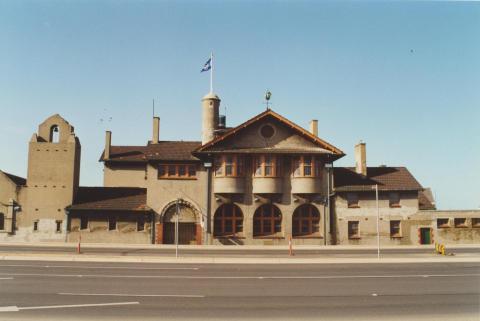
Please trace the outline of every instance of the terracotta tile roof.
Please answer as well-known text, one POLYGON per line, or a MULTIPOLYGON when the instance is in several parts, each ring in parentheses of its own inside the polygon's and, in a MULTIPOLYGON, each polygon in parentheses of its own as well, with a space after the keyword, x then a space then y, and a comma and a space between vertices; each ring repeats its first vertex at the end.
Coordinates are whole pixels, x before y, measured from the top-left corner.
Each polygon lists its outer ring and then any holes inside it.
POLYGON ((377 183, 379 190, 392 191, 407 191, 422 190, 423 188, 408 170, 406 167, 367 167, 367 176, 360 175, 355 172, 355 168, 351 167, 338 167, 334 169, 334 184, 335 190, 339 192, 348 191, 371 191, 377 183))
POLYGON ((1 171, 2 172, 14 183, 18 186, 25 186, 26 184, 26 179, 9 173, 1 171))
POLYGON ((277 113, 270 109, 267 110, 257 115, 243 123, 227 131, 222 135, 212 140, 204 145, 199 147, 195 152, 207 152, 214 148, 216 144, 233 135, 238 132, 262 119, 269 117, 273 118, 291 128, 298 133, 303 137, 313 142, 318 146, 322 148, 327 152, 338 156, 335 158, 339 158, 344 156, 344 154, 341 150, 316 136, 312 134, 308 131, 294 123, 277 113))
POLYGON ((80 187, 76 195, 74 203, 67 208, 70 210, 111 210, 134 211, 148 211, 149 209, 146 204, 146 196, 147 190, 144 188, 109 187, 80 187))
MULTIPOLYGON (((198 159, 192 155, 192 151, 201 146, 201 142, 193 141, 161 141, 157 144, 149 144, 145 146, 111 146, 110 158, 107 161, 110 162, 137 162, 160 161, 197 161, 198 159)), ((106 161, 104 157, 104 153, 103 152, 99 161, 106 161)))
POLYGON ((419 192, 419 209, 422 210, 436 210, 436 208, 432 193, 429 187, 424 190, 419 192))

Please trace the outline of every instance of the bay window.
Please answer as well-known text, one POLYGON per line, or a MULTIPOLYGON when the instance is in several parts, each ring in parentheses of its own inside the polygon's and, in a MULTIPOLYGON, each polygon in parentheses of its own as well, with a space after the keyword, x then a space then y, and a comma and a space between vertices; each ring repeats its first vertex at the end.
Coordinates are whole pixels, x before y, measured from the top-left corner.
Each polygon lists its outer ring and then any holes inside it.
POLYGON ((298 177, 321 177, 322 173, 322 164, 321 160, 317 157, 309 155, 300 156, 294 157, 293 162, 293 176, 298 177))
POLYGON ((244 176, 244 158, 240 155, 229 154, 227 155, 223 155, 215 158, 215 176, 220 177, 239 177, 244 176))
POLYGON ((254 158, 253 166, 254 164, 254 176, 261 177, 278 177, 282 175, 281 168, 281 163, 282 159, 281 156, 275 155, 259 155, 254 158))

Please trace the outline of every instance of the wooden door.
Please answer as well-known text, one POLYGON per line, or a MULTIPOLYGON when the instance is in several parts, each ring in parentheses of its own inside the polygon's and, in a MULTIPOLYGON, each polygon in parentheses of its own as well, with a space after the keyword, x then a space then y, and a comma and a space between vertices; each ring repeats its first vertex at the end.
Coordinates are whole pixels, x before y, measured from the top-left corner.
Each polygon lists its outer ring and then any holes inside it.
POLYGON ((431 244, 431 229, 429 228, 421 228, 420 231, 420 238, 421 244, 431 244))
MULTIPOLYGON (((179 236, 178 238, 179 244, 185 245, 192 244, 196 244, 196 237, 197 231, 195 223, 179 223, 178 229, 179 231, 179 236)), ((163 244, 175 244, 175 223, 169 222, 170 223, 164 223, 163 244)))

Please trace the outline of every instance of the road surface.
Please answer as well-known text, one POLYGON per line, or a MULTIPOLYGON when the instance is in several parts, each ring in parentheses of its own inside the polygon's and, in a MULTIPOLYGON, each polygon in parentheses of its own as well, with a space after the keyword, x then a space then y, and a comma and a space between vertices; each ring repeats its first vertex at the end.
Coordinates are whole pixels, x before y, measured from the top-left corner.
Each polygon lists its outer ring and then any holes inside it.
POLYGON ((16 261, 0 261, 0 320, 222 320, 455 320, 480 320, 480 263, 344 264, 237 265, 233 264, 164 264, 16 261))

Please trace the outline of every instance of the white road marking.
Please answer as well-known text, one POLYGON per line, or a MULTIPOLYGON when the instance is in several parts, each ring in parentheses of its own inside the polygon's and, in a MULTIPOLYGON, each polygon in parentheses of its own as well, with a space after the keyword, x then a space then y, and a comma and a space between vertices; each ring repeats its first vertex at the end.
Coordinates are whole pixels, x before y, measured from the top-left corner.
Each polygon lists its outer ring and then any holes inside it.
MULTIPOLYGON (((81 275, 77 274, 52 274, 44 273, 46 274, 38 273, 0 273, 0 275, 17 276, 29 276, 52 277, 68 277, 101 278, 127 278, 170 279, 348 279, 365 278, 365 279, 372 278, 424 278, 426 275, 346 275, 314 276, 200 276, 164 275, 122 275, 88 274, 81 275)), ((480 274, 433 274, 431 275, 427 275, 427 277, 478 277, 480 274)))
POLYGON ((372 293, 372 297, 373 296, 375 297, 379 295, 376 293, 372 293))
POLYGON ((1 267, 23 267, 46 268, 67 268, 90 269, 117 269, 140 270, 197 270, 201 269, 197 267, 128 267, 124 266, 120 267, 116 266, 112 267, 102 266, 83 266, 61 265, 37 265, 15 264, 4 264, 0 266, 1 267))
POLYGON ((7 277, 3 278, 0 278, 0 280, 11 280, 15 278, 12 277, 7 277))
POLYGON ((139 304, 139 302, 119 302, 115 303, 106 303, 88 304, 66 305, 41 306, 26 307, 8 306, 4 307, 0 307, 0 312, 17 312, 21 310, 28 310, 47 309, 70 308, 86 307, 107 306, 130 305, 139 304))
POLYGON ((202 295, 185 295, 163 294, 126 294, 104 293, 57 293, 58 295, 79 296, 108 296, 129 297, 171 297, 192 298, 203 298, 206 296, 202 295))
POLYGON ((17 312, 19 311, 18 307, 14 306, 3 306, 5 307, 0 307, 0 312, 17 312))

